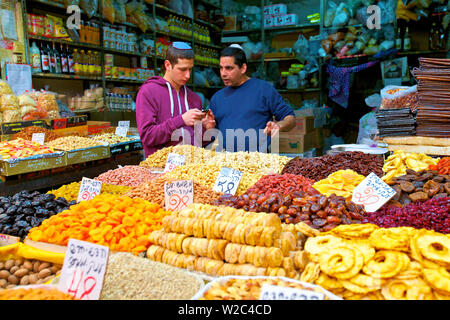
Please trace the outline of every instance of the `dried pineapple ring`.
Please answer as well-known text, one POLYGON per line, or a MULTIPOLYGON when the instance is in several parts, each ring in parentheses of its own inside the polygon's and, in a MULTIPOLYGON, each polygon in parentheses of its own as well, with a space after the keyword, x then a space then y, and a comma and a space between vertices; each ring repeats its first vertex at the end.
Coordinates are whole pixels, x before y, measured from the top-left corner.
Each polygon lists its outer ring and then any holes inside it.
POLYGON ((382 287, 381 292, 385 299, 390 300, 407 300, 407 294, 409 287, 404 281, 405 280, 391 280, 388 282, 382 287))
POLYGON ((355 293, 367 293, 379 290, 386 282, 386 280, 375 278, 362 274, 357 274, 356 276, 350 279, 342 281, 344 288, 351 291, 355 293))
POLYGON ((450 267, 450 240, 447 236, 432 232, 427 232, 427 233, 417 238, 416 242, 422 256, 436 263, 446 267, 450 267))
POLYGON ((323 272, 330 276, 335 277, 339 279, 349 279, 358 274, 362 267, 363 267, 364 261, 363 255, 361 253, 358 249, 345 246, 342 245, 334 247, 332 251, 323 252, 319 258, 320 267, 323 272))
POLYGON ((311 283, 313 283, 319 278, 320 272, 320 267, 318 263, 313 262, 309 262, 306 266, 300 277, 300 281, 311 283))
POLYGON ((363 268, 363 272, 366 274, 376 278, 391 278, 398 274, 405 269, 405 265, 409 265, 410 260, 406 254, 395 251, 383 250, 377 252, 373 258, 363 268))
POLYGON ((424 278, 428 283, 431 287, 442 292, 446 294, 450 294, 450 275, 449 271, 445 268, 441 267, 437 269, 429 269, 427 268, 423 270, 423 274, 424 278))
POLYGON ((395 276, 396 279, 405 280, 414 279, 421 276, 422 274, 423 268, 421 264, 417 262, 413 261, 411 261, 408 267, 404 270, 395 276))
POLYGON ((376 250, 371 246, 369 241, 366 239, 356 239, 348 240, 344 239, 344 242, 348 244, 349 246, 357 248, 363 255, 364 259, 364 263, 366 264, 374 257, 376 250))
POLYGON ((343 288, 343 285, 341 281, 335 278, 329 276, 324 273, 320 273, 320 274, 319 278, 314 283, 326 289, 338 289, 343 288))
POLYGON ((391 228, 387 229, 383 228, 375 230, 369 237, 370 244, 377 249, 394 250, 406 251, 407 253, 409 250, 409 241, 411 236, 415 231, 415 229, 411 227, 399 227, 397 228, 391 228))
POLYGON ((328 232, 330 234, 349 239, 358 238, 367 238, 376 230, 380 228, 376 225, 372 224, 351 224, 347 225, 340 225, 333 229, 328 232))

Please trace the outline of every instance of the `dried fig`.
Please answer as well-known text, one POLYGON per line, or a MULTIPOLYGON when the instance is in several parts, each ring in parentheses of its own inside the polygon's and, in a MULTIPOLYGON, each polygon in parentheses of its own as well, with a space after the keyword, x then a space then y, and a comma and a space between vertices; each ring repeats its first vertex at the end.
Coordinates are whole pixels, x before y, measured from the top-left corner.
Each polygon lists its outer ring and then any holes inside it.
POLYGON ((423 192, 427 193, 429 198, 433 197, 436 194, 440 191, 440 185, 436 182, 432 180, 430 180, 426 182, 422 189, 423 189, 423 192))
POLYGON ((415 191, 415 187, 414 187, 413 183, 406 181, 402 181, 400 184, 400 189, 405 192, 407 193, 411 193, 411 192, 415 191))
POLYGON ((425 201, 429 199, 427 193, 426 193, 422 191, 418 191, 420 192, 416 192, 409 195, 409 198, 414 202, 421 201, 425 201))

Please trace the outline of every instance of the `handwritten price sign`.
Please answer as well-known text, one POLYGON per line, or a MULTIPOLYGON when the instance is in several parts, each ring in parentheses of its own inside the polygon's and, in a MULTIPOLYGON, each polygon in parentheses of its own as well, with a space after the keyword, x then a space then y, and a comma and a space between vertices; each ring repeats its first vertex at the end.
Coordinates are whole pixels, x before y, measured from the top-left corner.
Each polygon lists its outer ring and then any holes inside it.
POLYGON ((324 294, 319 292, 314 291, 297 289, 288 287, 284 287, 271 285, 263 285, 261 289, 260 300, 324 300, 324 294))
POLYGON ((123 127, 130 128, 130 121, 118 121, 118 127, 123 127))
POLYGON ((35 142, 40 143, 38 144, 44 145, 45 139, 45 133, 33 133, 32 136, 32 141, 35 142))
POLYGON ((180 180, 182 181, 166 182, 164 187, 165 189, 165 206, 166 210, 174 211, 178 211, 186 208, 189 204, 193 203, 193 180, 180 180))
POLYGON ((122 126, 118 126, 117 128, 116 126, 115 134, 122 137, 126 137, 128 132, 129 127, 122 126))
POLYGON ((168 172, 173 170, 177 167, 183 165, 185 162, 185 157, 182 155, 174 153, 169 153, 164 171, 164 172, 168 172))
POLYGON ((69 239, 68 246, 65 256, 64 263, 61 272, 58 288, 62 291, 72 295, 76 298, 83 300, 98 300, 100 297, 109 254, 109 249, 108 247, 74 239, 69 239))
POLYGON ((235 195, 238 188, 243 175, 243 172, 225 167, 222 167, 218 177, 213 188, 213 190, 217 192, 221 192, 227 194, 235 195))
POLYGON ((373 173, 371 173, 354 189, 352 197, 352 201, 357 204, 363 205, 367 212, 375 212, 395 195, 396 191, 390 187, 386 183, 373 173))
POLYGON ((85 201, 93 199, 95 196, 99 195, 101 190, 102 182, 96 180, 83 177, 79 191, 77 202, 85 201))

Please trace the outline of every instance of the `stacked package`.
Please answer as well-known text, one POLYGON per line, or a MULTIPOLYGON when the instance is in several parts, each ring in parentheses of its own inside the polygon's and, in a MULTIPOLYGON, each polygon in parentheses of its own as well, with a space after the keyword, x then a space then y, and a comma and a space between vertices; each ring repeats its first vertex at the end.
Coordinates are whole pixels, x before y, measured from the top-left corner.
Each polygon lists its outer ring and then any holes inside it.
POLYGON ((418 108, 417 119, 417 127, 416 129, 417 135, 433 137, 450 137, 450 59, 424 58, 419 58, 420 68, 414 68, 413 73, 418 83, 419 100, 420 104, 418 108))

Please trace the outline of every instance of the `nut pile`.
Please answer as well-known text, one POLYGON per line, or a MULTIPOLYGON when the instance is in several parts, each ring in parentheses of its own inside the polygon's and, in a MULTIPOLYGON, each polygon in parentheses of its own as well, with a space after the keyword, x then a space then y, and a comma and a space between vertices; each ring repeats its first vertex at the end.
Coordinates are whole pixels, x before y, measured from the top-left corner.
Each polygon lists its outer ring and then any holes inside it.
MULTIPOLYGON (((166 182, 170 182, 174 181, 163 176, 146 183, 144 183, 128 191, 123 195, 133 198, 140 198, 148 201, 154 203, 159 204, 163 208, 165 208, 165 197, 164 186, 166 182)), ((223 194, 214 191, 195 182, 193 184, 194 193, 193 202, 196 203, 211 204, 221 197, 223 194)))
POLYGON ((155 262, 145 258, 136 257, 128 253, 115 253, 110 256, 107 267, 100 300, 187 300, 191 298, 200 290, 203 285, 202 280, 195 276, 190 274, 183 270, 161 263, 155 262))
POLYGON ((123 137, 115 134, 113 133, 104 133, 106 134, 96 135, 92 136, 91 139, 100 142, 105 142, 108 144, 115 144, 125 142, 133 141, 133 139, 127 137, 123 137))
POLYGON ((146 182, 150 181, 160 176, 162 174, 156 174, 152 173, 149 169, 143 167, 137 166, 133 166, 129 165, 116 169, 105 172, 100 175, 94 179, 102 182, 103 183, 115 185, 122 186, 134 187, 146 182))
POLYGON ((321 231, 328 231, 341 224, 345 224, 360 223, 365 214, 363 207, 334 194, 328 197, 323 195, 306 195, 300 191, 289 194, 281 193, 274 193, 269 196, 252 193, 248 193, 239 197, 235 197, 228 195, 223 196, 215 203, 218 205, 223 205, 252 212, 257 212, 276 213, 283 223, 294 224, 301 222, 321 231))
POLYGON ((417 172, 407 168, 407 174, 393 179, 387 183, 397 192, 389 202, 390 204, 399 206, 420 201, 425 201, 429 199, 443 197, 450 197, 450 175, 439 175, 436 171, 428 170, 424 170, 417 172))
POLYGON ((75 136, 65 136, 67 137, 62 137, 52 141, 46 144, 46 145, 55 149, 67 151, 69 151, 81 149, 98 146, 102 145, 102 144, 90 138, 81 137, 75 136))
POLYGON ((45 128, 36 126, 31 126, 23 129, 19 132, 13 135, 12 138, 13 140, 19 138, 26 140, 31 141, 34 133, 45 133, 45 142, 49 142, 61 137, 52 130, 49 130, 45 128))
POLYGON ((366 154, 362 152, 342 152, 335 155, 329 155, 313 158, 294 158, 286 165, 282 172, 283 174, 286 173, 301 175, 310 179, 317 181, 325 178, 336 171, 350 169, 363 176, 367 176, 372 172, 381 178, 383 175, 382 167, 384 162, 383 157, 378 155, 366 154))
POLYGON ((443 197, 441 198, 435 198, 424 202, 420 202, 409 204, 403 207, 392 206, 387 204, 375 212, 367 213, 361 222, 366 223, 372 223, 384 228, 393 227, 404 227, 402 226, 413 227, 419 230, 423 228, 446 234, 450 234, 450 197, 443 197))
POLYGON ((71 295, 58 290, 59 289, 53 288, 49 289, 45 288, 21 288, 19 289, 9 289, 0 291, 0 300, 77 300, 71 295))
POLYGON ((313 188, 320 192, 322 194, 329 196, 332 194, 346 198, 348 200, 352 199, 353 190, 366 178, 353 171, 348 169, 349 170, 340 170, 335 172, 330 175, 325 179, 319 181, 313 184, 313 188))
MULTIPOLYGON (((319 287, 314 288, 306 287, 300 283, 288 281, 278 278, 253 278, 245 279, 237 278, 235 279, 230 279, 225 282, 214 281, 211 286, 203 295, 199 300, 258 300, 262 297, 260 295, 263 285, 270 285, 312 291, 324 293, 325 291, 319 287)), ((325 293, 324 299, 328 300, 330 299, 325 293)))
POLYGON ((0 288, 4 288, 8 289, 18 285, 41 284, 53 279, 63 266, 37 260, 32 260, 20 258, 16 259, 10 259, 6 261, 0 262, 0 288))
POLYGON ((30 157, 36 155, 49 154, 54 152, 54 147, 42 145, 38 143, 19 138, 17 139, 8 141, 0 142, 0 155, 2 159, 14 159, 30 157))
POLYGON ((437 158, 435 159, 431 157, 424 154, 414 153, 408 153, 398 150, 393 152, 386 160, 383 166, 383 170, 385 174, 382 178, 386 183, 390 182, 394 178, 406 174, 406 170, 409 169, 416 171, 419 171, 428 169, 430 165, 436 165, 440 159, 437 158))
POLYGON ((309 194, 316 194, 319 192, 312 187, 313 181, 307 178, 298 175, 288 174, 278 175, 280 174, 275 174, 271 175, 265 175, 252 186, 246 193, 247 194, 253 193, 262 194, 268 196, 273 193, 277 193, 286 194, 294 192, 299 191, 305 192, 309 194))
MULTIPOLYGON (((175 180, 192 180, 208 188, 212 189, 219 174, 222 167, 217 165, 191 164, 193 165, 183 165, 178 167, 171 171, 164 174, 164 177, 175 180)), ((263 176, 260 174, 253 174, 244 172, 239 186, 236 192, 237 195, 240 195, 244 193, 259 180, 263 176)))
POLYGON ((305 270, 310 266, 311 273, 304 279, 308 282, 316 284, 333 293, 346 299, 360 300, 364 299, 383 300, 428 300, 441 299, 446 300, 450 298, 450 287, 447 280, 450 276, 448 269, 450 262, 449 258, 450 240, 448 236, 436 232, 423 229, 419 230, 411 227, 381 228, 372 224, 361 224, 357 225, 342 225, 316 237, 309 237, 304 246, 310 260, 305 270))
POLYGON ((25 237, 30 229, 38 226, 46 219, 56 214, 68 209, 71 205, 75 204, 75 201, 69 202, 64 198, 58 197, 58 198, 51 194, 42 194, 37 191, 32 192, 26 191, 22 191, 12 196, 6 196, 0 197, 0 233, 6 234, 19 237, 25 237))
MULTIPOLYGON (((61 186, 61 187, 55 190, 49 191, 46 193, 55 195, 57 197, 61 197, 66 199, 69 201, 77 201, 78 197, 79 189, 81 185, 81 182, 74 182, 69 184, 61 186)), ((102 183, 101 190, 100 194, 114 194, 121 195, 130 189, 130 187, 114 185, 110 184, 102 183)))

